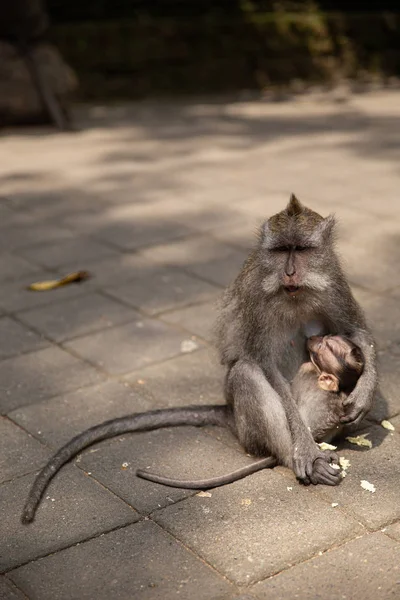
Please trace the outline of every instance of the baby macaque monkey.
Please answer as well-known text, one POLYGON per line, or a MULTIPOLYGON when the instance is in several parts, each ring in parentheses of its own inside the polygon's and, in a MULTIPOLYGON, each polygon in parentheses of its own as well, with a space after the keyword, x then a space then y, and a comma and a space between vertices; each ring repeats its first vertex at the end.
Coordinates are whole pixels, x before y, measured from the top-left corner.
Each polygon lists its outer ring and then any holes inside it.
MULTIPOLYGON (((340 418, 344 416, 343 400, 352 392, 364 368, 364 361, 360 348, 343 336, 337 335, 311 336, 306 343, 310 361, 303 363, 297 373, 291 385, 293 395, 302 418, 306 425, 310 430, 315 441, 320 442, 328 442, 341 433, 343 429, 340 418)), ((142 478, 172 487, 192 489, 204 489, 216 487, 236 481, 262 469, 275 466, 276 460, 272 457, 262 459, 226 475, 205 480, 191 481, 178 480, 161 476, 139 469, 136 474, 142 478)))
POLYGON ((331 440, 342 432, 341 418, 344 414, 343 401, 353 390, 364 368, 364 362, 360 348, 343 336, 335 335, 309 337, 306 344, 310 357, 310 362, 306 362, 301 366, 292 383, 292 391, 299 408, 300 413, 305 423, 310 429, 314 439, 318 442, 331 440))

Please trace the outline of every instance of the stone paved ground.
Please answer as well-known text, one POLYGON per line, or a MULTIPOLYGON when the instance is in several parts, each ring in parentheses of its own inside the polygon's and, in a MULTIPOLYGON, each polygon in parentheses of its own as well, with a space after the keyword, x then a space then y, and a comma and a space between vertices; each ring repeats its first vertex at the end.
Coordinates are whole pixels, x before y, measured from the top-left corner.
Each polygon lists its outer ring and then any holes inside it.
POLYGON ((400 423, 400 141, 400 93, 387 91, 358 96, 340 104, 317 96, 286 103, 237 102, 145 103, 133 106, 76 111, 81 132, 62 135, 46 129, 10 132, 1 140, 0 263, 0 450, 0 534, 0 599, 216 599, 347 598, 400 598, 400 504, 399 499, 400 423), (282 468, 263 472, 204 496, 134 479, 135 468, 150 466, 160 472, 201 477, 225 472, 250 462, 226 431, 182 429, 123 436, 90 449, 60 473, 51 485, 32 526, 20 525, 21 507, 34 476, 56 447, 81 430, 105 419, 156 407, 221 402, 222 374, 210 342, 216 297, 240 268, 259 220, 283 207, 291 191, 324 215, 336 211, 341 223, 341 250, 355 294, 365 308, 380 345, 383 395, 365 426, 375 447, 366 451, 343 442, 339 453, 352 461, 348 475, 338 489, 299 487, 291 473, 282 468), (78 268, 90 270, 94 277, 85 283, 42 294, 25 291, 26 284, 78 268), (389 417, 398 430, 391 434, 378 424, 389 417), (374 495, 360 487, 361 478, 376 484, 374 495))

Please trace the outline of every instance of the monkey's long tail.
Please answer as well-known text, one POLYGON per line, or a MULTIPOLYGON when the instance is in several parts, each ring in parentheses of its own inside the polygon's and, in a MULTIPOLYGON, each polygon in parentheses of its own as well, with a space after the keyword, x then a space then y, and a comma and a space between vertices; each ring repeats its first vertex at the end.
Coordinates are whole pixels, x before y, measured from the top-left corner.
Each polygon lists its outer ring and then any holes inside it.
POLYGON ((159 475, 140 469, 136 470, 136 475, 141 478, 168 486, 187 489, 209 489, 232 483, 263 469, 275 467, 278 461, 271 456, 259 460, 234 471, 228 474, 208 479, 200 480, 182 480, 170 478, 159 475))
POLYGON ((37 476, 29 493, 27 501, 23 510, 22 521, 25 524, 32 522, 35 516, 36 511, 44 492, 50 481, 61 467, 82 450, 96 442, 129 432, 148 431, 172 426, 189 425, 195 426, 216 425, 233 428, 233 420, 230 409, 227 405, 214 405, 210 406, 195 406, 164 409, 145 412, 110 420, 86 430, 72 439, 55 454, 37 476))

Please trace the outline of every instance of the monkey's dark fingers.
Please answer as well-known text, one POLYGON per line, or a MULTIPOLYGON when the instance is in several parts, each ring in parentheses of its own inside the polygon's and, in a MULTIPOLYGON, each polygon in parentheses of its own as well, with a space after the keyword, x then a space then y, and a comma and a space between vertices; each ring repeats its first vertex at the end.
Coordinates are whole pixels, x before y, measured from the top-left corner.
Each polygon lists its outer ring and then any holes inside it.
POLYGON ((346 424, 350 424, 355 427, 359 425, 363 419, 365 415, 365 411, 361 410, 361 413, 359 409, 354 409, 344 416, 340 418, 341 423, 346 424))
POLYGON ((306 485, 310 485, 310 480, 306 473, 306 466, 303 460, 294 458, 293 463, 293 469, 296 476, 296 477, 306 485))
POLYGON ((322 484, 331 486, 335 486, 339 484, 340 483, 340 479, 334 478, 332 476, 328 476, 324 473, 319 473, 315 475, 316 483, 318 484, 322 484))
POLYGON ((325 451, 324 453, 329 459, 331 463, 338 465, 339 463, 339 457, 337 453, 333 451, 325 451))
MULTIPOLYGON (((317 458, 314 462, 314 470, 317 469, 320 473, 323 469, 326 473, 336 477, 341 477, 340 472, 341 470, 336 467, 332 466, 332 462, 326 459, 331 459, 331 456, 326 456, 329 453, 325 452, 324 453, 325 456, 321 457, 317 458)), ((332 456, 337 459, 337 465, 339 460, 336 454, 332 452, 332 456)))
POLYGON ((318 458, 315 462, 314 466, 313 477, 312 475, 313 482, 320 483, 327 485, 338 485, 342 479, 341 475, 341 471, 330 466, 326 461, 318 458))

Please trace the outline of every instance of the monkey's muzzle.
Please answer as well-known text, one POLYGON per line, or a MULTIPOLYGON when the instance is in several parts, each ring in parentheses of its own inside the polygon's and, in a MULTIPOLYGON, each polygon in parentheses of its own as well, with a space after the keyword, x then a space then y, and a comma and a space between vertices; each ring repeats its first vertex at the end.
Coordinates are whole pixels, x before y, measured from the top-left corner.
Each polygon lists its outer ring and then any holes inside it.
POLYGON ((300 292, 300 288, 299 286, 289 285, 285 285, 284 288, 287 293, 292 296, 293 296, 299 293, 300 292))
POLYGON ((307 343, 307 348, 309 352, 316 352, 320 347, 323 341, 323 336, 312 336, 307 339, 306 345, 307 343))

